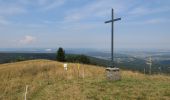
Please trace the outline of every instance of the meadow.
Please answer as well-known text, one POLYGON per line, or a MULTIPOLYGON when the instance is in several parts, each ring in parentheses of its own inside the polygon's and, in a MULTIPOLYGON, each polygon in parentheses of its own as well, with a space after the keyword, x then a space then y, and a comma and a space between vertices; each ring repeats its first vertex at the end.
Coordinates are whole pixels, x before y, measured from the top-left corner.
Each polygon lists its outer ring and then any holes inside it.
POLYGON ((63 63, 55 61, 38 59, 40 60, 31 60, 19 62, 14 63, 0 64, 0 100, 24 100, 25 88, 27 84, 28 86, 27 100, 137 100, 170 100, 170 77, 166 75, 145 75, 138 72, 132 71, 121 70, 122 79, 119 81, 110 81, 106 79, 105 68, 97 66, 91 65, 72 63, 68 63, 68 70, 64 70, 63 63))

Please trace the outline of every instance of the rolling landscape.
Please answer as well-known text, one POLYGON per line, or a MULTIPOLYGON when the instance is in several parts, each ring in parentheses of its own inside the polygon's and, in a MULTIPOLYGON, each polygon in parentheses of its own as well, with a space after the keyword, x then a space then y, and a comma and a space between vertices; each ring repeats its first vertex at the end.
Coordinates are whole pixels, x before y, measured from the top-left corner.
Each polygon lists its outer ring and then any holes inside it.
MULTIPOLYGON (((138 71, 142 73, 144 73, 144 68, 146 69, 146 73, 149 73, 149 66, 147 65, 147 61, 149 57, 152 57, 152 73, 155 74, 165 74, 170 75, 170 52, 164 51, 165 52, 151 51, 130 51, 132 52, 126 51, 118 51, 115 55, 115 62, 116 66, 127 70, 138 71)), ((51 53, 43 51, 43 49, 38 49, 40 50, 35 52, 29 51, 17 51, 0 52, 0 62, 1 64, 6 63, 21 61, 37 59, 44 59, 56 61, 56 54, 54 51, 56 50, 49 52, 51 53)), ((68 55, 85 55, 89 58, 90 62, 90 64, 95 65, 101 66, 108 67, 110 63, 110 53, 102 51, 97 50, 93 50, 87 49, 89 50, 77 49, 66 49, 66 60, 69 56, 71 60, 71 56, 68 55)), ((68 61, 71 62, 73 61, 68 61)), ((74 60, 73 62, 75 62, 74 60)))
POLYGON ((170 27, 170 0, 0 0, 0 100, 170 100, 170 27))
POLYGON ((169 64, 169 56, 161 54, 157 55, 159 53, 152 53, 154 61, 152 72, 152 75, 149 75, 149 67, 145 62, 146 57, 140 57, 138 52, 138 56, 130 53, 126 54, 116 54, 116 60, 115 62, 118 67, 121 68, 121 80, 117 81, 111 81, 107 80, 105 68, 111 63, 107 58, 109 54, 101 53, 93 51, 91 54, 88 50, 88 53, 82 52, 82 53, 86 54, 90 62, 86 64, 80 64, 75 61, 69 60, 81 54, 79 50, 79 53, 73 54, 75 52, 70 52, 70 54, 66 54, 66 58, 68 62, 60 62, 56 61, 56 53, 33 53, 29 52, 25 53, 11 53, 13 52, 0 53, 0 82, 0 100, 21 100, 25 98, 26 86, 28 86, 27 99, 30 100, 54 100, 58 99, 71 100, 92 100, 97 99, 108 100, 112 100, 113 98, 117 100, 130 100, 134 99, 143 100, 168 100, 170 97, 170 79, 169 75, 170 71, 168 68, 169 64), (63 63, 68 63, 68 70, 64 70, 63 63), (161 71, 158 69, 159 65, 164 66, 161 71), (105 59, 97 58, 97 56, 101 56, 104 55, 105 59), (145 75, 142 68, 146 68, 146 73, 145 75))

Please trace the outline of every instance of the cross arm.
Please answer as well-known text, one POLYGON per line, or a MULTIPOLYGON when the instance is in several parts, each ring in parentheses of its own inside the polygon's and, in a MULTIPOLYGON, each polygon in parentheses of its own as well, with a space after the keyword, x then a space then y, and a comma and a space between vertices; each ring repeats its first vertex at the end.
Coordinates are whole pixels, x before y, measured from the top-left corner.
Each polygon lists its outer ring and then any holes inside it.
POLYGON ((122 19, 120 18, 116 18, 118 19, 114 19, 114 21, 118 21, 122 19))
POLYGON ((109 23, 115 21, 121 20, 121 18, 117 18, 117 19, 107 21, 104 23, 109 23))
POLYGON ((112 20, 108 20, 110 21, 106 21, 105 23, 109 23, 114 21, 112 20))

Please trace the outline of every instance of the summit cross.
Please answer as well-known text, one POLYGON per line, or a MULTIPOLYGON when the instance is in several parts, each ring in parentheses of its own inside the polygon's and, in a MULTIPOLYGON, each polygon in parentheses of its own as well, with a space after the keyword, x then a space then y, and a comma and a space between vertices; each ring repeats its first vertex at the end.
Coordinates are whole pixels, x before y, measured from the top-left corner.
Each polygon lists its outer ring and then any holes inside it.
POLYGON ((112 62, 111 67, 115 67, 114 62, 114 22, 117 21, 121 20, 121 18, 118 18, 114 19, 114 10, 113 8, 111 13, 112 15, 111 14, 112 19, 105 22, 106 23, 111 23, 111 64, 112 62))

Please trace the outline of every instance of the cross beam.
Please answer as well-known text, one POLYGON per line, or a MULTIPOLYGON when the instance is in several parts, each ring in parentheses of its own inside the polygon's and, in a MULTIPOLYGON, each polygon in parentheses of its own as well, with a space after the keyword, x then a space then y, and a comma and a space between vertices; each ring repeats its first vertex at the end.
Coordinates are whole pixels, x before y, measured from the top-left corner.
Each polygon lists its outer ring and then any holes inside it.
POLYGON ((121 20, 121 18, 118 18, 114 19, 114 9, 112 9, 112 16, 111 14, 112 18, 112 19, 105 22, 106 23, 111 23, 111 63, 112 63, 111 67, 115 67, 114 64, 114 55, 113 57, 114 53, 114 22, 117 21, 121 20))
POLYGON ((108 23, 121 20, 121 18, 117 18, 117 19, 107 21, 104 23, 108 23))

